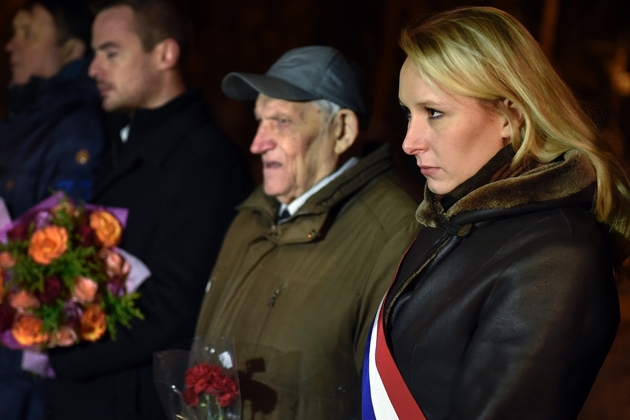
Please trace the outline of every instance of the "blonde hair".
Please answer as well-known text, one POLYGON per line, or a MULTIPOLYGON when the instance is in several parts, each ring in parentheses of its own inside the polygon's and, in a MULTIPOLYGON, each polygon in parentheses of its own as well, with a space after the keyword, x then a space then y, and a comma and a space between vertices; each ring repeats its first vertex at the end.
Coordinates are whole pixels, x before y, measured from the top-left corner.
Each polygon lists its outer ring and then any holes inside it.
POLYGON ((523 121, 520 130, 513 130, 512 144, 516 152, 512 164, 516 165, 531 158, 541 162, 550 162, 569 150, 580 150, 595 168, 597 179, 597 192, 593 212, 599 221, 610 226, 616 254, 617 266, 628 256, 630 231, 630 183, 622 163, 614 157, 608 146, 599 136, 592 122, 582 109, 569 88, 555 71, 536 41, 523 25, 506 12, 490 7, 463 7, 436 15, 425 23, 403 29, 400 41, 401 47, 428 83, 442 87, 455 93, 478 99, 494 108, 513 121, 504 101, 522 113, 523 121))

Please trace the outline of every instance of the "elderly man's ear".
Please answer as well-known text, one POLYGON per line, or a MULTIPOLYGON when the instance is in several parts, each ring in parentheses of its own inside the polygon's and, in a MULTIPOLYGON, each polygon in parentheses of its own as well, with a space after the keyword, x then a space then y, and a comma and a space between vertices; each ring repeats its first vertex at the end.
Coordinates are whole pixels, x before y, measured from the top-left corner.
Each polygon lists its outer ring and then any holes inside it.
POLYGON ((63 44, 60 48, 64 65, 71 61, 82 57, 85 53, 87 48, 85 42, 77 38, 71 38, 66 41, 63 44))
POLYGON ((359 133, 359 123, 357 115, 352 110, 346 109, 342 109, 335 115, 335 121, 333 126, 335 131, 335 146, 334 151, 337 155, 341 155, 352 146, 359 133))

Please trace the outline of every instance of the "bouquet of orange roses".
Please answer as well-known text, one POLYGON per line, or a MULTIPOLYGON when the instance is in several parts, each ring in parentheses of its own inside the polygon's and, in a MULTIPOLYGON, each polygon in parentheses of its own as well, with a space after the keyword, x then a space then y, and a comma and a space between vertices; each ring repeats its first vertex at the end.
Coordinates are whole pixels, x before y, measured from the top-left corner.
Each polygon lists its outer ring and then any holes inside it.
POLYGON ((117 323, 129 327, 132 317, 144 318, 134 303, 140 295, 127 289, 126 285, 131 269, 129 259, 133 257, 116 248, 121 239, 127 216, 126 209, 99 207, 87 204, 76 205, 62 193, 57 193, 33 208, 16 220, 0 227, 0 342, 9 348, 40 351, 57 346, 70 346, 81 341, 94 342, 107 333, 115 340, 117 323))
POLYGON ((172 349, 154 353, 154 382, 169 418, 176 420, 237 420, 241 418, 241 403, 233 340, 225 337, 215 338, 195 337, 189 350, 172 349))

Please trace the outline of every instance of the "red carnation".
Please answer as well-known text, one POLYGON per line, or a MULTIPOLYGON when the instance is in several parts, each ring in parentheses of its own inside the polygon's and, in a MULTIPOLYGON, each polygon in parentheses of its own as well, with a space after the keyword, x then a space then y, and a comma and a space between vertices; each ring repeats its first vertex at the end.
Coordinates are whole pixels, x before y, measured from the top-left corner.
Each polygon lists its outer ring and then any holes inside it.
POLYGON ((230 406, 235 400, 238 394, 238 388, 235 382, 233 381, 232 380, 233 386, 229 387, 234 390, 230 392, 224 390, 222 394, 216 396, 218 402, 219 402, 220 406, 225 408, 226 407, 230 406))
POLYGON ((190 368, 185 375, 185 383, 189 388, 193 388, 196 393, 203 392, 207 387, 218 379, 218 375, 222 374, 220 367, 204 363, 206 364, 197 365, 190 368))
POLYGON ((194 392, 194 388, 188 388, 183 392, 182 397, 184 401, 187 405, 192 407, 194 408, 198 405, 199 401, 198 394, 194 392))
POLYGON ((184 381, 188 388, 184 393, 184 401, 189 405, 193 407, 198 403, 198 394, 202 392, 216 397, 218 402, 221 407, 228 407, 235 400, 238 393, 238 385, 233 379, 223 373, 219 366, 211 365, 206 363, 194 366, 187 370, 184 381), (187 401, 195 401, 194 405, 187 401), (195 398, 191 397, 194 392, 195 398))

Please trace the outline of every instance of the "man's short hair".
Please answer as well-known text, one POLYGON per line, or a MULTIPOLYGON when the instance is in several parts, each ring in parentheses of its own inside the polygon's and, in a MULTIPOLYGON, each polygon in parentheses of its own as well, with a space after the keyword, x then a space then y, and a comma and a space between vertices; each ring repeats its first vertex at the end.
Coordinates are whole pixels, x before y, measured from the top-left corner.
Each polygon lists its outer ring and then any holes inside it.
POLYGON ((168 38, 174 39, 178 44, 180 48, 180 56, 184 56, 188 49, 189 35, 189 29, 188 22, 183 12, 177 4, 169 0, 112 0, 97 9, 100 12, 118 6, 127 6, 133 10, 135 19, 137 33, 139 37, 144 51, 149 52, 153 50, 156 45, 168 38))
POLYGON ((94 16, 88 3, 84 0, 28 0, 20 9, 30 11, 38 5, 46 9, 53 17, 58 34, 57 45, 63 45, 68 39, 77 38, 84 42, 88 52, 91 42, 91 28, 94 16))
POLYGON ((320 99, 312 101, 322 112, 325 121, 327 125, 330 125, 334 117, 341 109, 339 105, 331 101, 324 99, 320 99))

